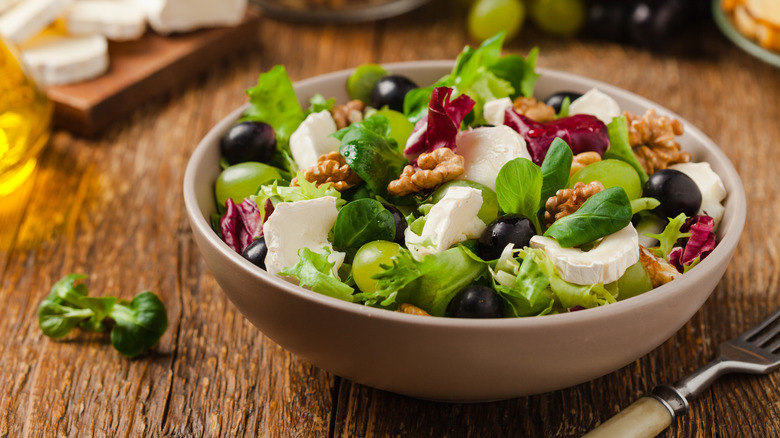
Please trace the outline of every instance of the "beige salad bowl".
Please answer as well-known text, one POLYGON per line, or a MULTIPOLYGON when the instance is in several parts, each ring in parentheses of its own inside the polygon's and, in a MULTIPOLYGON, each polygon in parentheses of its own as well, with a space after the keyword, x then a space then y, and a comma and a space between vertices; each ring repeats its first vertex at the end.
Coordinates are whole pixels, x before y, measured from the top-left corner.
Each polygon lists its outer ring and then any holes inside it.
MULTIPOLYGON (((547 392, 583 383, 617 370, 655 349, 685 324, 708 298, 724 273, 738 243, 746 215, 745 194, 739 176, 730 162, 714 143, 691 124, 658 105, 626 91, 592 80, 561 72, 538 69, 542 75, 535 89, 538 98, 560 91, 584 92, 595 86, 615 98, 624 110, 641 114, 650 107, 663 114, 673 115, 685 124, 685 133, 680 142, 696 161, 708 161, 723 180, 728 193, 724 217, 718 231, 718 246, 703 262, 677 280, 639 296, 602 307, 564 314, 512 319, 478 320, 426 317, 398 313, 345 302, 305 290, 257 268, 225 245, 210 227, 209 216, 216 211, 213 189, 219 172, 219 140, 244 110, 240 107, 216 125, 198 145, 188 164, 184 179, 184 200, 196 243, 215 278, 230 300, 261 332, 292 353, 332 373, 368 386, 420 398, 453 401, 479 401, 503 399, 547 392)), ((342 103, 347 100, 345 85, 350 71, 342 71, 298 82, 295 87, 304 108, 312 95, 319 92, 342 103)), ((431 84, 451 70, 451 60, 392 64, 385 66, 388 71, 408 76, 421 85, 431 84)))

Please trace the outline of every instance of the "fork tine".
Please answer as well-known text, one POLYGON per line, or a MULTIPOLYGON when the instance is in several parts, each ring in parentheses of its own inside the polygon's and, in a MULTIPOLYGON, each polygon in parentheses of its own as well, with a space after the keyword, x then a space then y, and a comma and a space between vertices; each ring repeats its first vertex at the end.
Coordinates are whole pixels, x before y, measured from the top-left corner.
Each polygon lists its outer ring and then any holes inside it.
POLYGON ((753 342, 755 336, 756 336, 780 318, 780 308, 764 320, 752 328, 748 330, 738 337, 738 339, 742 339, 748 342, 753 342))
POLYGON ((778 338, 771 344, 766 347, 766 351, 773 355, 777 355, 780 354, 780 338, 778 338))

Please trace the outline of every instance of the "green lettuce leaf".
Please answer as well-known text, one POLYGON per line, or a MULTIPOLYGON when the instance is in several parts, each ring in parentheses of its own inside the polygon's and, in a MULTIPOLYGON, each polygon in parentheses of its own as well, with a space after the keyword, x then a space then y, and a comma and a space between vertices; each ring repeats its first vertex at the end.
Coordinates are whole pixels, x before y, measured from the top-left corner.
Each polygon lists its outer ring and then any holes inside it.
POLYGON ((681 232, 681 227, 684 225, 688 218, 684 213, 680 213, 677 217, 670 219, 663 232, 659 234, 653 234, 649 233, 645 234, 647 237, 656 238, 659 242, 659 247, 651 249, 656 255, 663 258, 668 261, 669 254, 678 240, 682 238, 686 238, 691 236, 691 232, 681 232))
POLYGON ((310 100, 310 107, 306 110, 304 114, 304 118, 313 113, 318 113, 324 110, 332 110, 335 104, 335 98, 331 98, 326 100, 322 94, 316 93, 310 100))
POLYGON ((298 250, 299 259, 298 263, 292 267, 283 269, 278 275, 295 277, 299 280, 299 284, 310 289, 315 292, 346 301, 352 302, 354 289, 339 280, 333 272, 335 263, 328 261, 328 256, 332 253, 328 247, 323 247, 323 253, 318 253, 314 252, 308 248, 305 247, 298 250))
POLYGON ((637 172, 640 178, 642 185, 647 181, 648 176, 642 167, 634 154, 629 142, 627 119, 623 116, 614 117, 612 122, 607 125, 609 137, 609 147, 603 156, 603 159, 617 159, 625 162, 631 165, 637 172))
POLYGON ((494 288, 504 300, 507 305, 505 309, 506 316, 511 317, 542 315, 552 312, 554 301, 547 291, 550 285, 550 281, 533 257, 527 257, 517 266, 512 286, 498 283, 494 284, 494 288))

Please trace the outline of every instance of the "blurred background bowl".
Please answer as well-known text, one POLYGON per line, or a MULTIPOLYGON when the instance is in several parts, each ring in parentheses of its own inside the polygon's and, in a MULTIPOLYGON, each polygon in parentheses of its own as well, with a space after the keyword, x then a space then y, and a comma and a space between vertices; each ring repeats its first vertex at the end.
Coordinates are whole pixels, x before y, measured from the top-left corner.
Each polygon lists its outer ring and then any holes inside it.
MULTIPOLYGON (((199 144, 188 163, 184 180, 184 199, 196 243, 220 286, 243 315, 267 336, 287 350, 332 373, 366 385, 419 398, 454 401, 482 401, 503 399, 547 392, 587 382, 629 364, 662 344, 692 317, 714 290, 732 257, 744 225, 746 211, 745 194, 737 171, 714 143, 690 123, 653 102, 607 84, 566 73, 541 69, 536 91, 538 99, 559 91, 585 92, 594 86, 615 98, 624 110, 642 115, 648 107, 678 119, 685 124, 685 134, 679 139, 684 149, 693 154, 693 161, 707 161, 721 177, 728 192, 724 217, 718 231, 718 246, 703 262, 677 280, 639 296, 602 307, 569 313, 526 318, 483 320, 424 317, 371 308, 326 297, 291 284, 252 265, 220 240, 209 225, 209 216, 216 211, 213 186, 219 174, 219 140, 245 109, 240 107, 215 126, 199 144)), ((311 96, 319 92, 342 103, 348 101, 345 86, 350 71, 341 71, 298 82, 295 86, 300 101, 305 108, 311 96)), ((451 70, 451 60, 386 64, 387 71, 408 76, 420 85, 431 84, 451 70)))
POLYGON ((262 9, 267 15, 278 19, 316 24, 333 23, 347 23, 371 21, 388 18, 406 13, 421 6, 431 0, 251 0, 251 2, 262 9))

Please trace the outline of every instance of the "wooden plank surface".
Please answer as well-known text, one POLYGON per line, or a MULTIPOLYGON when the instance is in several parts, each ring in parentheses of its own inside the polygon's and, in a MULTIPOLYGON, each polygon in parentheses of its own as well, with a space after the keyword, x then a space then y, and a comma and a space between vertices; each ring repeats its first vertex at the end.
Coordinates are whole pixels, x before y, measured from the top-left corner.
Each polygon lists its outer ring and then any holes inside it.
MULTIPOLYGON (((409 15, 377 23, 343 26, 304 26, 263 19, 258 31, 262 47, 237 53, 169 93, 149 100, 95 138, 87 139, 57 130, 31 181, 0 201, 0 380, 0 437, 77 436, 179 437, 250 436, 382 437, 387 436, 580 436, 659 383, 671 383, 715 356, 719 342, 734 336, 780 305, 779 209, 771 200, 776 189, 780 134, 780 71, 749 57, 712 30, 705 33, 698 58, 652 54, 636 48, 608 43, 551 39, 528 29, 506 51, 524 54, 536 44, 541 48, 540 65, 596 78, 656 100, 694 123, 722 147, 743 177, 749 203, 746 228, 732 264, 705 306, 674 337, 646 356, 609 375, 572 388, 534 396, 484 404, 448 404, 417 400, 358 385, 323 371, 281 349, 245 321, 220 290, 195 247, 184 212, 180 186, 187 159, 201 137, 221 118, 245 101, 244 90, 255 83, 258 73, 283 62, 294 80, 370 62, 454 58, 468 40, 464 34, 464 11, 441 0, 409 15), (91 291, 128 298, 147 288, 159 294, 169 310, 170 327, 153 353, 132 361, 115 354, 105 336, 74 334, 61 341, 48 340, 37 327, 36 308, 55 280, 70 272, 87 272, 91 291)), ((717 381, 663 437, 780 437, 780 373, 768 376, 730 376, 717 381)))

